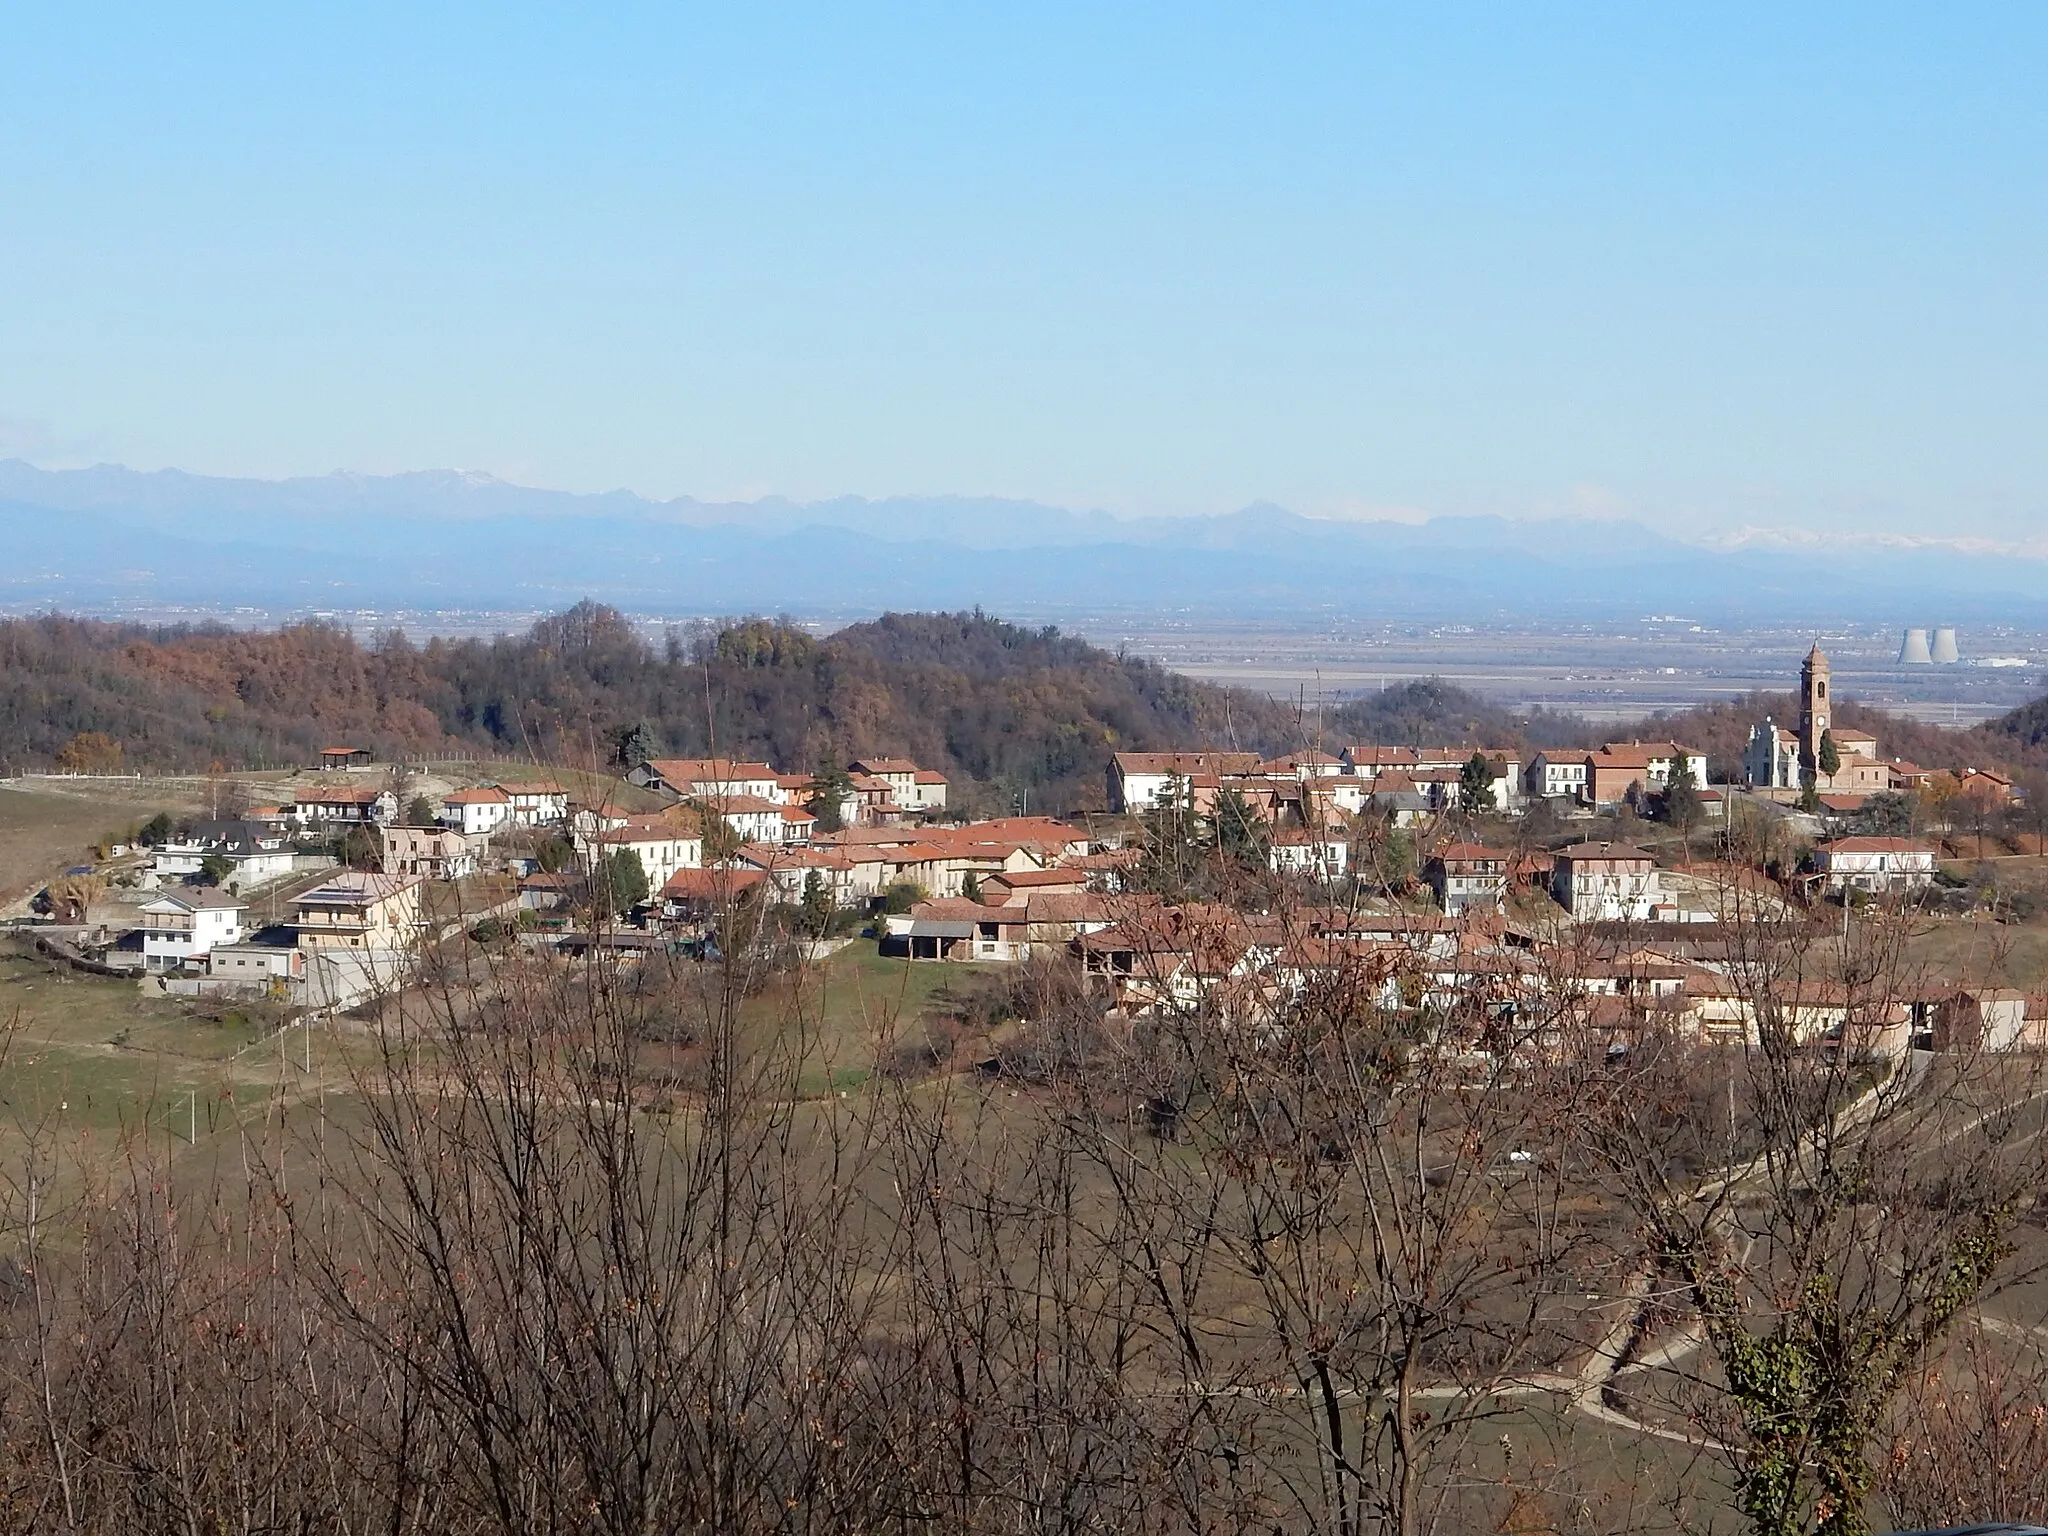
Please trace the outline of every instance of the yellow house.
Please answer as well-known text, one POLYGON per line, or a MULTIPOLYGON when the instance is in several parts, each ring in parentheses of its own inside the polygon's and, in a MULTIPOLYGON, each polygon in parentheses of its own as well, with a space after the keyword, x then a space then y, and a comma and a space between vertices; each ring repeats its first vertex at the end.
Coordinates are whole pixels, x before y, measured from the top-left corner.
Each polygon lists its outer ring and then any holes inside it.
POLYGON ((292 920, 298 932, 298 947, 308 951, 347 949, 391 951, 411 947, 420 927, 423 882, 416 876, 346 871, 295 899, 292 920))

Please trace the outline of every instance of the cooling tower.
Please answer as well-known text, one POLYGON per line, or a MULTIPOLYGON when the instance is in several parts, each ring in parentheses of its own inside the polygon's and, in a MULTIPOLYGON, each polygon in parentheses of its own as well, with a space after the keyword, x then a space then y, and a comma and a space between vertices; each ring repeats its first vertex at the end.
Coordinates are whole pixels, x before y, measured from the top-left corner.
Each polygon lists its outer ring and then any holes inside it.
POLYGON ((1933 659, 1930 651, 1929 632, 1924 628, 1909 628, 1904 633, 1902 645, 1898 660, 1900 665, 1918 665, 1931 664, 1933 659))
POLYGON ((1931 654, 1933 662, 1937 664, 1952 664, 1959 661, 1959 653, 1956 636, 1956 630, 1952 627, 1938 627, 1933 631, 1931 654))

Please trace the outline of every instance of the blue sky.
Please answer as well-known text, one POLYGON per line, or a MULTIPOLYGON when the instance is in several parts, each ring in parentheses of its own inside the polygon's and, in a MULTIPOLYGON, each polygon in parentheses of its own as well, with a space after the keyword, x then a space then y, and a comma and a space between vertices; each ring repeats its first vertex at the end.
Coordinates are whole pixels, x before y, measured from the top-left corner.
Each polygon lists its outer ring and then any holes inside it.
POLYGON ((1675 533, 1762 526, 2017 538, 2048 525, 2048 6, 856 7, 348 6, 11 6, 0 33, 0 451, 55 465, 105 460, 259 476, 457 466, 546 486, 719 496, 992 492, 1135 513, 1220 512, 1263 498, 1321 515, 1603 512, 1644 517, 1675 533))

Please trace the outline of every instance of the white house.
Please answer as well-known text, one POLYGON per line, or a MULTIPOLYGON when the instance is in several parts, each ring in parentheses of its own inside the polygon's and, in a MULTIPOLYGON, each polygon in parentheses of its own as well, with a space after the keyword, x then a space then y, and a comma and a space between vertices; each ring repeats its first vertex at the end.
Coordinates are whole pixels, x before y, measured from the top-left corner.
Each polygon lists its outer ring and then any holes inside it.
POLYGON ((233 945, 242 938, 245 902, 218 889, 165 894, 142 906, 144 970, 160 973, 177 970, 189 961, 205 957, 216 945, 233 945))
POLYGON ((1576 921, 1650 919, 1659 892, 1653 857, 1632 845, 1604 842, 1584 842, 1557 851, 1553 860, 1553 896, 1576 921))
POLYGON ((1506 752, 1481 752, 1482 756, 1488 766, 1488 782, 1493 795, 1494 808, 1505 813, 1514 813, 1520 810, 1525 797, 1523 768, 1514 754, 1506 752))
POLYGON ((222 858, 234 867, 220 882, 242 891, 292 873, 295 853, 280 833, 264 825, 236 822, 206 822, 169 839, 155 853, 151 871, 159 881, 188 878, 200 873, 209 859, 222 858))
POLYGON ((784 794, 780 775, 766 762, 741 762, 720 758, 698 759, 645 760, 627 772, 626 779, 639 787, 662 789, 683 798, 750 796, 781 804, 784 794))
POLYGON ((1830 890, 1854 889, 1876 893, 1912 891, 1926 888, 1933 882, 1937 864, 1936 850, 1930 845, 1906 838, 1887 836, 1850 836, 1819 845, 1815 851, 1815 867, 1830 890))
POLYGON ((441 818, 446 826, 466 836, 486 835, 510 823, 513 815, 513 798, 506 790, 497 786, 481 786, 452 792, 443 798, 441 818))
POLYGON ((865 759, 848 764, 848 774, 867 777, 887 783, 893 803, 901 810, 915 812, 943 809, 947 802, 948 782, 943 774, 919 768, 913 761, 905 759, 865 759))
POLYGON ((1567 798, 1577 801, 1584 799, 1588 781, 1589 768, 1584 750, 1576 752, 1544 751, 1534 755, 1527 771, 1528 792, 1533 796, 1544 798, 1567 798))
POLYGON ((522 827, 555 826, 566 821, 568 814, 568 791, 559 785, 549 781, 498 786, 509 799, 511 822, 522 827))
POLYGON ((1168 784, 1176 780, 1257 775, 1262 761, 1256 752, 1123 752, 1115 754, 1108 771, 1110 807, 1115 813, 1140 811, 1155 805, 1168 784))
POLYGON ((1342 758, 1317 750, 1311 750, 1269 760, 1261 764, 1258 772, 1268 778, 1292 778, 1304 781, 1313 778, 1323 778, 1347 775, 1350 771, 1342 758))
POLYGON ((1269 862, 1275 872, 1328 881, 1341 880, 1348 871, 1350 848, 1343 836, 1298 827, 1274 834, 1269 845, 1269 862))
POLYGON ((700 797, 700 803, 706 812, 719 816, 744 842, 776 845, 809 842, 816 818, 799 806, 779 804, 762 797, 747 795, 714 795, 700 797))
POLYGON ((296 797, 296 815, 303 824, 317 829, 390 822, 396 819, 399 809, 396 797, 390 790, 323 788, 306 792, 296 797))
POLYGON ((637 854, 652 890, 659 891, 678 870, 700 868, 703 862, 703 835, 694 825, 677 817, 688 813, 669 812, 655 815, 627 817, 621 826, 596 831, 579 840, 579 852, 592 861, 613 856, 621 850, 637 854))

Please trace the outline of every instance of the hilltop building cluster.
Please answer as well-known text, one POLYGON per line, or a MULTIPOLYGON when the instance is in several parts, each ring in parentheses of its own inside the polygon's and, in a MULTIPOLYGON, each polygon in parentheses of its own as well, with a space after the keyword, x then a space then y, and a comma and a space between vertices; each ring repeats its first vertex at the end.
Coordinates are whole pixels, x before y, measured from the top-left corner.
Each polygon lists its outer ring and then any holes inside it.
MULTIPOLYGON (((643 758, 616 780, 475 782, 400 806, 401 787, 355 787, 376 765, 357 747, 330 747, 294 800, 181 826, 157 841, 142 880, 156 887, 122 956, 178 991, 255 990, 338 1005, 396 977, 418 945, 484 919, 543 943, 586 944, 602 915, 625 906, 628 927, 604 941, 629 948, 671 943, 745 903, 867 918, 883 952, 919 960, 1009 963, 1064 952, 1122 1008, 1209 999, 1254 1016, 1335 957, 1368 957, 1408 994, 1427 997, 1492 988, 1504 1007, 1530 996, 1651 999, 1712 1031, 1746 1027, 1711 938, 1728 904, 1918 894, 1935 882, 1939 857, 1931 841, 1844 827, 1842 818, 1878 794, 1925 788, 1933 776, 1836 721, 1828 660, 1817 645, 1803 661, 1797 729, 1759 721, 1742 760, 1744 786, 1709 784, 1706 753, 1679 741, 1612 741, 1590 750, 1362 744, 1276 756, 1217 750, 1114 753, 1107 766, 1107 815, 963 817, 945 775, 903 758, 861 758, 825 773, 789 773, 764 760, 643 758), (1718 885, 1613 835, 1559 833, 1626 807, 1643 816, 1666 813, 1682 789, 1690 817, 1721 819, 1737 795, 1781 817, 1818 799, 1824 835, 1803 865, 1757 891, 1722 869, 1718 885), (1234 835, 1235 853, 1321 915, 1283 934, 1257 912, 1162 895, 1155 864, 1162 838, 1217 848, 1234 835), (1540 806, 1547 817, 1541 837, 1504 830, 1540 806), (436 900, 438 889, 490 890, 488 901, 436 900)), ((2048 1005, 1998 1002, 1997 1018, 2047 1029, 2048 1005)), ((1992 770, 1970 770, 1974 792, 2010 796, 2010 784, 1992 770)), ((1815 993, 1816 1028, 1842 1012, 1815 993)))
MULTIPOLYGON (((1795 730, 1767 718, 1754 726, 1742 758, 1743 781, 1754 790, 1789 793, 1812 791, 1827 810, 1839 813, 1856 810, 1876 793, 1919 793, 1935 780, 1935 773, 1905 758, 1885 758, 1874 735, 1835 724, 1830 660, 1816 643, 1803 660, 1800 675, 1800 712, 1795 730)), ((2000 803, 2012 797, 2012 782, 2006 775, 1988 767, 1970 767, 1954 777, 1960 793, 1984 795, 2000 803)))

